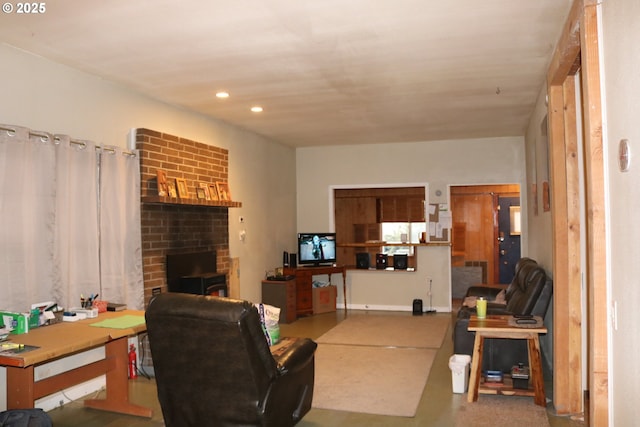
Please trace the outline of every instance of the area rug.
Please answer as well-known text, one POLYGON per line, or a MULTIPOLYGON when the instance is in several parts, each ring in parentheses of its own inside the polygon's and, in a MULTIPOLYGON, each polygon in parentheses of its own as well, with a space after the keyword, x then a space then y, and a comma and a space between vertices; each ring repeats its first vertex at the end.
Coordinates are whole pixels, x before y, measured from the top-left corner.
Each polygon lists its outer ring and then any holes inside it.
POLYGON ((415 416, 435 355, 443 340, 450 320, 448 316, 388 316, 365 315, 349 317, 317 340, 319 344, 315 358, 315 382, 313 404, 314 408, 405 417, 415 416))
POLYGON ((436 315, 413 316, 409 314, 405 316, 391 315, 358 315, 349 317, 317 339, 317 343, 327 343, 353 345, 428 348, 437 348, 441 346, 449 324, 451 320, 450 316, 436 315))
POLYGON ((411 417, 415 415, 437 349, 397 348, 341 345, 337 344, 319 344, 316 354, 315 379, 313 407, 317 408, 384 415, 411 417))
POLYGON ((534 404, 532 398, 526 397, 479 395, 478 401, 471 403, 467 402, 465 394, 465 399, 459 408, 456 414, 455 427, 462 427, 472 426, 477 427, 509 427, 513 426, 524 427, 550 427, 549 423, 546 408, 534 404))

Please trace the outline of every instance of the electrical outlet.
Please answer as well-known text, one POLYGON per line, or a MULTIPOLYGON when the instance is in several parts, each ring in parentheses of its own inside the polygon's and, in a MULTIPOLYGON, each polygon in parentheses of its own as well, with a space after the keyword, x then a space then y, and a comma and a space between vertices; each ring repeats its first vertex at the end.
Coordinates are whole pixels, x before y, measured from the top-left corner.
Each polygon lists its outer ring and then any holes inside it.
POLYGON ((155 296, 161 293, 161 289, 160 287, 156 287, 152 289, 152 296, 155 296))

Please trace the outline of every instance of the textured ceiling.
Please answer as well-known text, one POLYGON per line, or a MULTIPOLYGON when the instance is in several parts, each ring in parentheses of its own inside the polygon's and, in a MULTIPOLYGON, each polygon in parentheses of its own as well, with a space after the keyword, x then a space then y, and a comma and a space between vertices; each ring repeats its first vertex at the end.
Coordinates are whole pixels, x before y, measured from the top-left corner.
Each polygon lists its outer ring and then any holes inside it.
POLYGON ((46 12, 38 14, 1 13, 0 18, 0 41, 115 82, 151 97, 237 125, 291 146, 422 141, 444 139, 523 135, 538 93, 544 83, 546 69, 572 0, 322 0, 99 0, 58 0, 46 2, 46 12), (232 95, 226 100, 217 99, 214 94, 223 89, 232 95), (259 115, 249 111, 252 105, 261 105, 265 111, 259 115))

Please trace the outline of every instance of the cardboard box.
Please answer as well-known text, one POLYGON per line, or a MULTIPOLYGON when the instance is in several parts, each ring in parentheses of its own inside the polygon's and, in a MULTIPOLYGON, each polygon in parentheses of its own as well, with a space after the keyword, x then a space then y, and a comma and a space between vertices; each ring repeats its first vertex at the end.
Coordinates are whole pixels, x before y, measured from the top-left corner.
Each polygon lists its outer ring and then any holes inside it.
POLYGON ((331 285, 329 286, 314 288, 312 290, 313 313, 317 314, 336 311, 336 298, 337 290, 336 286, 331 285))

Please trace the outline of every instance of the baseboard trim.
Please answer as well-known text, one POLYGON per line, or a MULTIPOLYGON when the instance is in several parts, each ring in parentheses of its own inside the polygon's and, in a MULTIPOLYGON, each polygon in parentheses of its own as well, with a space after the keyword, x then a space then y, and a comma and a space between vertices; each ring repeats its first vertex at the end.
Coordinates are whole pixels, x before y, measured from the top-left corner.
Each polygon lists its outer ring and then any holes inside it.
MULTIPOLYGON (((363 304, 348 304, 347 308, 351 310, 361 310, 384 311, 403 311, 412 312, 414 308, 410 305, 404 305, 400 306, 392 305, 385 305, 363 304)), ((436 312, 451 313, 451 308, 449 307, 424 307, 423 309, 425 313, 429 310, 435 310, 436 312)))

